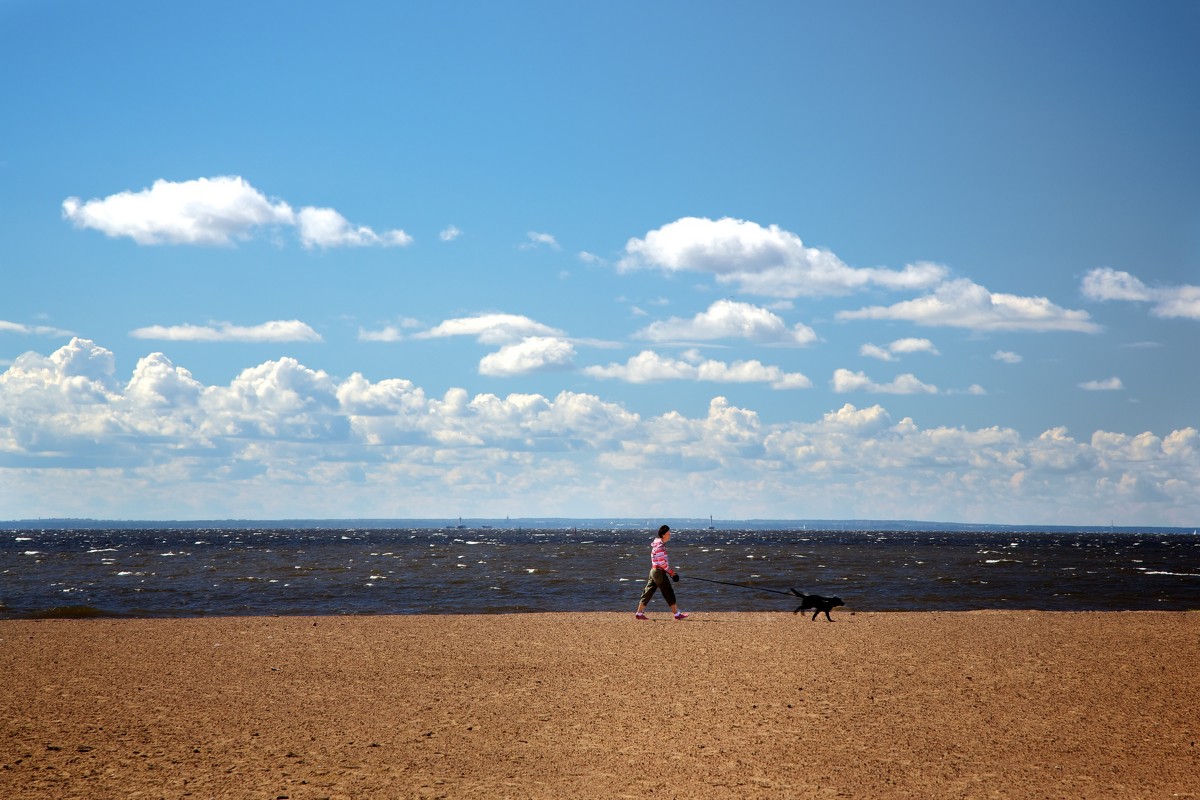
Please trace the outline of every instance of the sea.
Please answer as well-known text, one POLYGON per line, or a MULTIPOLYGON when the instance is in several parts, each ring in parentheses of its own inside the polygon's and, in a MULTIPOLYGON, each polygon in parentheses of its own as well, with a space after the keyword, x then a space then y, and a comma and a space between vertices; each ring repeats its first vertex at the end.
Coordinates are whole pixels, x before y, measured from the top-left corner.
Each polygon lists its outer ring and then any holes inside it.
MULTIPOLYGON (((633 611, 648 573, 652 530, 573 527, 534 529, 450 525, 444 528, 268 527, 0 529, 0 619, 117 617, 146 618, 270 615, 507 614, 534 612, 633 611)), ((681 608, 693 613, 739 611, 792 613, 798 604, 791 591, 841 597, 845 604, 835 615, 863 611, 953 611, 987 609, 1085 611, 1200 610, 1200 537, 1191 531, 1113 531, 757 529, 751 527, 676 529, 667 550, 682 579, 675 586, 681 608)), ((667 610, 658 596, 649 604, 651 614, 667 610)))

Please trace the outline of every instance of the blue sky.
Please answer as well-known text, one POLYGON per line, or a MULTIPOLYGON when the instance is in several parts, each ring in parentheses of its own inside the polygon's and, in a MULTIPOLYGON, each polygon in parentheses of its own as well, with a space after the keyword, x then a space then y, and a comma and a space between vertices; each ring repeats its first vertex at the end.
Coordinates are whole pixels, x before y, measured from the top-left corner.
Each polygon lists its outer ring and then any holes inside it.
POLYGON ((520 4, 0 2, 0 207, 6 221, 0 256, 0 517, 196 518, 538 516, 901 518, 1018 523, 1188 525, 1200 521, 1200 54, 1200 7, 1193 3, 695 3, 520 4))

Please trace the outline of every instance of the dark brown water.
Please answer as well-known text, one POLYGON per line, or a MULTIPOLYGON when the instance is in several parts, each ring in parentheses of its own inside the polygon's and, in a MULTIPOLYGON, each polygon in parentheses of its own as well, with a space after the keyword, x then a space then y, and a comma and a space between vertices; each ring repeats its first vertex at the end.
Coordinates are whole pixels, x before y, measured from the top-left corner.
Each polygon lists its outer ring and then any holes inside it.
MULTIPOLYGON (((228 530, 77 530, 0 532, 0 618, 39 616, 138 616, 510 613, 536 611, 632 611, 649 567, 649 532, 600 530, 228 530)), ((677 532, 669 547, 671 561, 684 578, 676 587, 681 607, 690 611, 792 611, 795 601, 764 589, 842 596, 847 611, 1013 609, 1070 610, 1200 610, 1200 537, 1184 533, 798 531, 702 530, 677 532), (752 589, 689 580, 689 576, 746 584, 752 589)), ((666 610, 656 597, 650 611, 666 610)))

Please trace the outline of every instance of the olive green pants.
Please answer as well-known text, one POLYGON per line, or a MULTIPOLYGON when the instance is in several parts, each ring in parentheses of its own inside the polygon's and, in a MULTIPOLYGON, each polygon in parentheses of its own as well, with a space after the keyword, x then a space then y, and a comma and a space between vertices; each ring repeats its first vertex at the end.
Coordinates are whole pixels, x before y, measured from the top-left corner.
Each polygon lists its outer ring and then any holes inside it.
POLYGON ((656 590, 660 590, 665 601, 671 606, 676 605, 676 597, 668 573, 663 569, 655 567, 651 569, 640 599, 642 605, 648 604, 656 590))

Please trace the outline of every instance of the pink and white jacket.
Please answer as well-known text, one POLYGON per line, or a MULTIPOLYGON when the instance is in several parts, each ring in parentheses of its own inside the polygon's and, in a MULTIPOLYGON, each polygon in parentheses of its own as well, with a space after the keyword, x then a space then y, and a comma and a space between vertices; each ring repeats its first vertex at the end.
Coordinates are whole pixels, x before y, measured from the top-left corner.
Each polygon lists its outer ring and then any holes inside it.
POLYGON ((662 569, 668 573, 671 571, 669 566, 666 545, 660 537, 656 537, 652 542, 651 551, 651 557, 652 567, 662 569))

